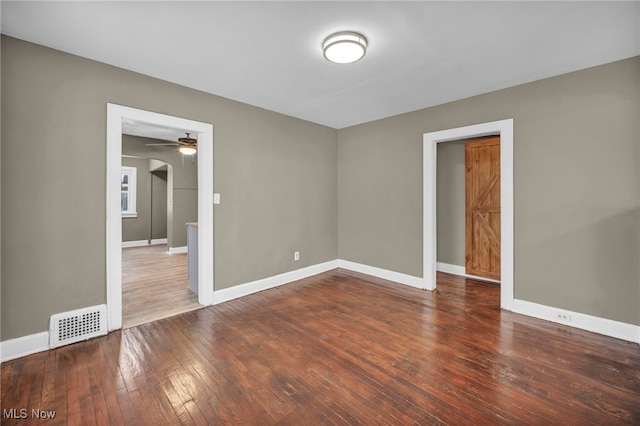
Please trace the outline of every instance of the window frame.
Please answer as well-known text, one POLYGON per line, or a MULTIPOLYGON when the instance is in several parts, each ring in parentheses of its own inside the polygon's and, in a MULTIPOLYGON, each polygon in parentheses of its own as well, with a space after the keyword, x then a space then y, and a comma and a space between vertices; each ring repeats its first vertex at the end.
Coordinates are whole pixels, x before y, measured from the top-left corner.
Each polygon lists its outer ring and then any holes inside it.
POLYGON ((128 177, 128 210, 121 210, 122 218, 137 218, 138 215, 136 207, 137 191, 137 168, 130 166, 121 166, 121 182, 120 184, 121 188, 120 192, 123 193, 122 186, 122 176, 126 174, 130 177, 128 177))

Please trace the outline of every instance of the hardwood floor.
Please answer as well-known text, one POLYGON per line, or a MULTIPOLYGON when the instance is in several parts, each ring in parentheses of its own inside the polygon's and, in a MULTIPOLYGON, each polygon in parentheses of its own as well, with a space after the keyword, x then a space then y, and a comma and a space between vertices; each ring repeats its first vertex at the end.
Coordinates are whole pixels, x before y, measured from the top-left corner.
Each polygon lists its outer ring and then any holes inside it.
MULTIPOLYGON (((342 270, 335 270, 300 281, 213 306, 117 332, 107 336, 2 363, 2 408, 56 410, 55 419, 49 424, 215 424, 281 424, 304 425, 331 424, 369 425, 374 424, 471 424, 593 425, 640 424, 640 346, 635 344, 499 310, 499 287, 440 273, 437 292, 428 292, 342 270)), ((4 418, 2 424, 40 423, 37 419, 16 420, 4 418)))
POLYGON ((187 276, 187 254, 167 254, 165 244, 140 247, 126 248, 122 249, 123 323, 123 328, 127 328, 200 308, 196 294, 189 290, 189 282, 187 276))

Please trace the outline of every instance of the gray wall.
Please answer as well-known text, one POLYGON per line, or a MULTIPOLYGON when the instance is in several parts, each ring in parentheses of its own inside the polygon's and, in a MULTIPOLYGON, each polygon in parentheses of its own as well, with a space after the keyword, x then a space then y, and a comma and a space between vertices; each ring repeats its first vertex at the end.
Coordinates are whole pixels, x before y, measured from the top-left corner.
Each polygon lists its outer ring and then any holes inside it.
POLYGON ((514 118, 515 298, 633 324, 640 325, 639 214, 640 57, 547 79, 341 130, 339 134, 339 254, 340 258, 422 277, 422 134, 429 132, 508 118, 514 118))
POLYGON ((4 36, 2 40, 2 230, 2 321, 1 340, 47 331, 50 314, 106 302, 106 192, 106 106, 109 102, 214 124, 214 190, 222 194, 222 204, 216 206, 214 219, 215 287, 221 289, 267 277, 337 258, 337 130, 303 121, 4 36), (293 250, 301 251, 301 261, 293 262, 293 250))
POLYGON ((122 165, 127 166, 136 167, 137 171, 136 202, 137 217, 128 217, 122 218, 122 242, 131 241, 148 240, 149 238, 151 219, 151 175, 148 171, 149 163, 148 159, 130 158, 122 158, 122 165))
POLYGON ((466 208, 465 201, 465 141, 453 141, 455 142, 440 143, 437 147, 437 213, 437 261, 458 266, 465 266, 465 232, 466 228, 465 219, 466 208))
POLYGON ((422 276, 422 133, 512 117, 515 121, 515 295, 520 299, 640 325, 640 304, 639 99, 640 57, 507 89, 342 130, 331 129, 3 36, 2 51, 1 264, 2 340, 46 331, 50 314, 106 302, 105 264, 106 102, 110 102, 206 122, 214 123, 214 189, 222 194, 222 204, 215 207, 215 287, 221 289, 314 264, 340 258, 418 276, 422 276), (301 251, 301 261, 293 262, 294 250, 301 251))

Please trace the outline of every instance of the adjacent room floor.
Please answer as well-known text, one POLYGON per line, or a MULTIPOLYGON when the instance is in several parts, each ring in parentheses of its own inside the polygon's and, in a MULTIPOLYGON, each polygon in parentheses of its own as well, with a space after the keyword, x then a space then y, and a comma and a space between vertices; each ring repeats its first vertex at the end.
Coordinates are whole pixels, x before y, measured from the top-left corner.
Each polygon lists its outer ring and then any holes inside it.
POLYGON ((198 302, 196 294, 189 290, 189 283, 187 275, 187 254, 167 254, 167 245, 153 245, 141 247, 122 248, 122 269, 123 329, 186 312, 202 307, 198 302))
MULTIPOLYGON (((429 292, 339 269, 300 281, 166 319, 115 332, 103 337, 2 363, 2 408, 36 408, 56 411, 55 419, 46 424, 215 424, 370 425, 374 424, 535 425, 640 424, 640 345, 500 310, 498 286, 439 273, 437 291, 429 292)), ((6 424, 29 424, 29 420, 5 420, 6 424)))

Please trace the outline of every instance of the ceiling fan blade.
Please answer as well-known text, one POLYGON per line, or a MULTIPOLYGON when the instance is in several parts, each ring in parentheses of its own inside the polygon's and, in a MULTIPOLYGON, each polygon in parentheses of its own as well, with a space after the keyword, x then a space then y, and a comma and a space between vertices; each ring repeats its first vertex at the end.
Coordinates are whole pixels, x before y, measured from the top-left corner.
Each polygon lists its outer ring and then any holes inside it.
POLYGON ((145 144, 145 146, 178 146, 181 144, 174 142, 169 142, 167 143, 153 143, 145 144))

